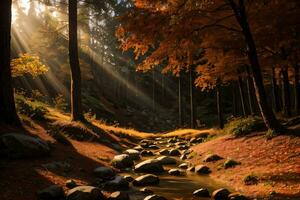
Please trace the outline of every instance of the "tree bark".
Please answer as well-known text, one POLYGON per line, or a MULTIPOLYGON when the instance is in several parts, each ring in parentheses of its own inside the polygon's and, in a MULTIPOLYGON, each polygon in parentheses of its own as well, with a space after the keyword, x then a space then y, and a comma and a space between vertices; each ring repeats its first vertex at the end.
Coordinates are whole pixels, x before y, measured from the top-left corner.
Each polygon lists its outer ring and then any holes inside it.
POLYGON ((241 77, 239 75, 238 80, 238 84, 240 96, 241 103, 242 107, 243 115, 246 116, 247 116, 247 114, 245 102, 245 94, 243 88, 243 82, 241 77))
POLYGON ((233 114, 234 116, 238 116, 238 108, 236 96, 236 89, 235 82, 233 82, 232 85, 232 93, 233 107, 233 114))
POLYGON ((11 40, 11 20, 12 12, 11 14, 12 0, 2 0, 0 3, 1 12, 0 13, 0 86, 0 124, 4 124, 16 126, 22 125, 21 124, 17 114, 15 105, 14 98, 12 83, 10 63, 10 54, 11 48, 10 44, 11 40))
POLYGON ((248 64, 246 67, 247 77, 247 92, 248 96, 249 110, 251 115, 254 115, 255 113, 254 108, 254 104, 252 96, 252 87, 253 89, 252 85, 253 87, 252 83, 251 74, 248 64))
POLYGON ((288 70, 285 66, 282 70, 283 82, 282 94, 283 96, 283 111, 284 115, 288 116, 289 118, 291 115, 291 105, 290 90, 289 85, 288 70))
POLYGON ((280 104, 279 100, 278 89, 279 89, 276 81, 275 70, 275 69, 276 68, 272 67, 272 93, 274 102, 274 106, 275 112, 279 112, 280 110, 280 104))
POLYGON ((236 2, 232 0, 228 0, 234 12, 236 18, 242 30, 246 43, 248 47, 248 59, 250 63, 253 76, 253 82, 255 90, 256 96, 260 111, 262 117, 267 128, 278 132, 282 130, 282 127, 276 118, 271 108, 268 103, 262 77, 260 64, 258 58, 256 46, 254 41, 248 21, 244 4, 244 0, 239 0, 239 4, 235 3, 236 2))
POLYGON ((81 75, 78 54, 78 48, 77 27, 77 0, 69 0, 69 8, 68 6, 69 12, 69 59, 71 71, 71 120, 74 121, 84 121, 83 112, 82 113, 81 91, 81 75))
POLYGON ((194 79, 195 81, 194 72, 194 67, 192 66, 189 71, 189 83, 190 89, 189 87, 190 95, 190 126, 191 128, 195 128, 195 114, 194 97, 194 79))
POLYGON ((216 89, 217 104, 218 120, 219 124, 219 128, 222 129, 224 128, 224 121, 223 114, 222 99, 221 89, 219 84, 217 84, 216 89))
POLYGON ((294 85, 295 101, 295 110, 296 114, 299 114, 300 112, 300 91, 299 74, 299 67, 296 63, 296 65, 294 65, 294 85))
POLYGON ((178 79, 178 113, 179 127, 182 127, 183 125, 182 110, 182 73, 180 73, 178 79))

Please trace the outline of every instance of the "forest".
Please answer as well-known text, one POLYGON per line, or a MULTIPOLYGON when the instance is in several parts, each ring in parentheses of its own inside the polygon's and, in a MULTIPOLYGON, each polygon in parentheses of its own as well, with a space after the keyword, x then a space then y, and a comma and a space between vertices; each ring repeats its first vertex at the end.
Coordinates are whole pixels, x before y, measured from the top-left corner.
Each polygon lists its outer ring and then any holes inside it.
POLYGON ((300 0, 283 1, 275 0, 0 0, 0 200, 206 200, 300 200, 300 0))

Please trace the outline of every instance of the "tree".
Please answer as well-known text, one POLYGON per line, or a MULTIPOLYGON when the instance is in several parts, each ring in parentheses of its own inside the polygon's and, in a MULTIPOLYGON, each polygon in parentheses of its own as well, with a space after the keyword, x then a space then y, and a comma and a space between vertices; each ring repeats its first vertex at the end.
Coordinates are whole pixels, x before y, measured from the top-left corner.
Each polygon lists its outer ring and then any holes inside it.
POLYGON ((81 91, 81 75, 78 55, 77 22, 77 0, 69 0, 69 4, 68 8, 69 12, 69 59, 71 71, 71 120, 74 121, 84 121, 83 110, 82 112, 81 91))
POLYGON ((10 49, 11 33, 11 20, 12 14, 11 12, 12 0, 7 0, 3 1, 0 1, 1 12, 0 15, 0 73, 0 86, 1 84, 0 91, 0 124, 17 125, 21 125, 16 111, 12 83, 11 73, 10 60, 10 55, 11 47, 10 49))

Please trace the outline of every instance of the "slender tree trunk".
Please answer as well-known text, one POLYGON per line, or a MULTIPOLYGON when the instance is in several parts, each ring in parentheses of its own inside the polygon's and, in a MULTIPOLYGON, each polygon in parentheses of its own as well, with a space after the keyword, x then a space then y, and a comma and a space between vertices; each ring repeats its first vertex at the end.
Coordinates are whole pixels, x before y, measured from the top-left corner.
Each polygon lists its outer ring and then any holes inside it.
POLYGON ((232 93, 233 107, 233 115, 236 116, 238 115, 238 108, 236 96, 236 91, 235 82, 233 82, 232 85, 232 93))
POLYGON ((221 89, 219 84, 217 84, 216 89, 217 105, 218 118, 219 124, 219 128, 222 129, 224 128, 224 121, 223 114, 222 99, 221 89))
POLYGON ((10 45, 11 37, 11 14, 12 0, 2 0, 0 3, 1 12, 0 13, 0 86, 0 124, 6 124, 10 125, 17 126, 21 125, 16 110, 13 91, 11 75, 10 60, 10 53, 11 49, 10 45))
POLYGON ((288 116, 289 118, 291 115, 291 105, 290 90, 289 85, 288 70, 287 68, 283 68, 282 70, 283 82, 283 88, 282 92, 283 98, 283 111, 284 115, 288 116))
POLYGON ((295 101, 295 110, 296 114, 300 114, 300 91, 299 74, 299 67, 296 63, 294 66, 294 85, 295 101))
POLYGON ((152 109, 154 113, 155 111, 155 106, 156 108, 155 103, 155 72, 153 68, 152 75, 152 109))
POLYGON ((238 80, 238 84, 240 96, 242 108, 243 114, 245 116, 247 116, 247 114, 245 102, 245 94, 243 88, 243 82, 241 77, 239 75, 238 80))
POLYGON ((182 73, 180 73, 178 79, 178 113, 179 127, 182 127, 183 125, 182 110, 182 73))
POLYGON ((278 89, 279 89, 276 81, 275 70, 275 69, 276 68, 272 67, 272 93, 274 101, 274 106, 275 112, 279 112, 280 110, 280 104, 279 100, 278 89))
POLYGON ((242 30, 248 49, 248 59, 251 65, 251 69, 253 74, 253 82, 255 90, 256 96, 260 111, 262 117, 268 129, 271 129, 277 132, 282 130, 282 127, 276 118, 271 108, 268 103, 262 77, 260 64, 258 59, 256 46, 254 41, 248 21, 244 4, 244 0, 239 0, 239 5, 233 0, 228 0, 235 14, 235 16, 242 30))
POLYGON ((191 67, 190 71, 189 69, 189 83, 190 89, 189 87, 190 95, 190 126, 191 128, 195 128, 195 114, 194 97, 194 67, 191 67))
POLYGON ((249 108, 250 114, 253 115, 255 114, 254 107, 254 105, 252 95, 252 84, 251 73, 248 65, 246 66, 247 76, 247 92, 248 96, 249 108))
POLYGON ((81 91, 81 75, 79 63, 78 52, 78 48, 77 27, 77 0, 69 0, 69 57, 71 72, 71 120, 74 121, 84 121, 83 112, 82 113, 81 91))

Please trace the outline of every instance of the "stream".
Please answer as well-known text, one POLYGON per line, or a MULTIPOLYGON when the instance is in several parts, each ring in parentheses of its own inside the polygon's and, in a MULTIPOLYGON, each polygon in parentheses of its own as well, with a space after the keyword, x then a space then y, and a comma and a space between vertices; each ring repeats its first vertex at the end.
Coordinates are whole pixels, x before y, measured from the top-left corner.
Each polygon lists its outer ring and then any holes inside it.
MULTIPOLYGON (((157 195, 162 196, 169 200, 205 200, 212 199, 209 197, 198 197, 193 195, 194 191, 201 188, 205 188, 209 190, 210 194, 217 189, 224 188, 224 185, 222 185, 213 180, 209 175, 200 175, 194 172, 185 169, 181 169, 178 166, 182 163, 187 163, 190 165, 187 159, 181 160, 180 155, 174 156, 166 155, 169 157, 177 159, 177 164, 167 165, 163 165, 165 171, 164 173, 156 174, 160 180, 158 185, 144 186, 133 186, 134 190, 129 193, 131 200, 138 200, 143 199, 140 194, 133 192, 145 187, 151 190, 157 195), (180 169, 181 175, 177 176, 167 174, 170 169, 180 169)), ((191 144, 189 140, 181 139, 174 138, 170 140, 158 138, 153 141, 149 140, 144 140, 137 146, 134 149, 141 151, 142 149, 147 151, 151 151, 154 155, 150 156, 140 156, 141 159, 135 161, 135 165, 144 161, 151 159, 156 159, 162 156, 159 152, 163 150, 180 149, 181 155, 188 150, 194 145, 198 144, 198 142, 191 144)), ((137 173, 132 170, 119 174, 123 176, 129 175, 135 179, 136 178, 149 173, 137 173)))

